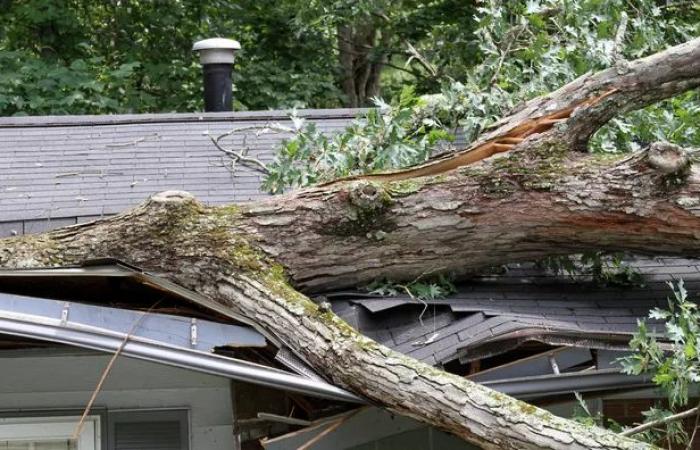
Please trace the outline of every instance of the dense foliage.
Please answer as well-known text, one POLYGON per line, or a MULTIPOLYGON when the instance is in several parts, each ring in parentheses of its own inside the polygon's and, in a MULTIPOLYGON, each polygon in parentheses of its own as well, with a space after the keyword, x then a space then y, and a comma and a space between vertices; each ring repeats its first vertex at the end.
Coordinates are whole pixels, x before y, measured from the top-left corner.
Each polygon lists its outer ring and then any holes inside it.
POLYGON ((437 87, 436 80, 406 53, 408 42, 440 61, 445 61, 445 73, 459 78, 471 64, 470 38, 473 10, 468 1, 448 0, 385 2, 363 2, 362 12, 347 2, 314 2, 294 0, 119 0, 106 1, 82 0, 0 0, 0 115, 74 114, 126 112, 190 111, 201 109, 200 67, 191 51, 192 42, 202 38, 220 36, 238 39, 242 45, 235 73, 235 99, 237 109, 257 109, 299 107, 339 107, 349 102, 342 88, 343 72, 337 42, 337 26, 366 20, 368 11, 386 11, 388 20, 376 18, 376 42, 357 44, 368 47, 362 61, 376 65, 379 76, 377 94, 392 98, 406 82, 417 84, 422 94, 437 87))
MULTIPOLYGON (((424 161, 437 147, 435 138, 456 130, 461 142, 471 142, 487 126, 523 101, 550 91, 588 72, 614 66, 623 71, 627 60, 641 57, 700 35, 700 5, 690 2, 669 2, 661 5, 651 0, 549 0, 509 1, 489 0, 478 8, 474 40, 476 64, 458 79, 445 78, 440 94, 412 97, 404 90, 400 100, 390 105, 375 99, 378 109, 369 113, 343 133, 330 139, 316 133, 312 125, 298 128, 296 135, 286 142, 274 164, 270 166, 267 187, 274 192, 340 176, 395 168, 424 161)), ((590 147, 595 151, 628 151, 654 140, 667 140, 684 145, 700 145, 697 123, 700 119, 700 105, 697 92, 690 93, 614 120, 594 137, 590 147)))

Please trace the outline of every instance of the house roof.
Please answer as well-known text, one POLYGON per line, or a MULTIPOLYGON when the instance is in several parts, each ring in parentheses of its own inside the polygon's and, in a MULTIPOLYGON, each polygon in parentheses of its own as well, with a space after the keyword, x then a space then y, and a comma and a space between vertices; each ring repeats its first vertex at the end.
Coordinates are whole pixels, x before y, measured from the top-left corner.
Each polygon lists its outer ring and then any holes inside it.
MULTIPOLYGON (((217 150, 205 134, 219 135, 234 128, 289 122, 289 111, 182 114, 153 114, 96 116, 0 117, 0 140, 3 144, 0 161, 0 237, 45 231, 49 229, 92 220, 128 209, 154 193, 167 190, 184 190, 192 193, 205 203, 216 204, 253 200, 265 196, 260 190, 261 175, 238 164, 233 175, 222 152, 217 150)), ((249 147, 249 155, 264 161, 270 161, 280 143, 290 135, 282 133, 256 135, 255 129, 233 135, 222 142, 235 148, 249 147)), ((336 109, 332 110, 302 110, 298 114, 316 125, 321 132, 332 133, 344 129, 363 109, 336 109)))
POLYGON ((651 308, 668 306, 666 299, 671 293, 668 282, 682 277, 690 293, 700 292, 700 265, 697 261, 674 258, 638 258, 627 263, 642 276, 642 285, 606 286, 590 281, 576 281, 527 264, 511 266, 505 274, 475 278, 460 286, 457 293, 443 299, 422 302, 407 296, 385 297, 359 292, 340 292, 327 295, 334 310, 354 327, 382 344, 430 364, 443 364, 458 360, 463 363, 507 352, 527 342, 536 341, 546 344, 606 349, 627 350, 630 337, 637 329, 637 319, 646 317, 651 308))
MULTIPOLYGON (((259 190, 261 175, 239 165, 232 174, 224 155, 215 148, 205 133, 217 135, 235 128, 263 126, 272 122, 288 122, 288 113, 281 111, 222 113, 0 118, 0 137, 6 148, 0 155, 0 237, 35 232, 88 221, 128 209, 154 193, 166 190, 187 190, 207 204, 250 201, 267 195, 259 190)), ((700 266, 696 261, 670 258, 648 258, 631 261, 633 268, 643 274, 645 286, 601 286, 586 280, 573 281, 527 264, 510 266, 505 273, 472 279, 449 298, 421 303, 407 296, 385 297, 359 292, 336 292, 327 295, 337 313, 361 332, 390 347, 431 364, 464 364, 505 353, 533 341, 560 348, 601 349, 591 354, 597 369, 611 367, 599 358, 615 359, 607 353, 624 351, 639 317, 646 317, 650 308, 666 305, 665 297, 671 292, 665 282, 682 277, 691 293, 700 291, 700 266)), ((289 136, 282 133, 258 135, 253 129, 232 135, 227 144, 237 148, 248 147, 250 156, 269 162, 282 140, 289 136)), ((333 133, 345 128, 362 110, 299 110, 298 115, 315 123, 320 132, 333 133)), ((485 381, 512 393, 537 392, 546 375, 541 370, 526 380, 507 379, 509 384, 498 378, 485 381)), ((588 376, 592 389, 620 380, 605 371, 588 376)), ((294 361, 295 356, 282 345, 276 359, 303 370, 305 364, 294 361)), ((138 281, 143 275, 123 268, 126 277, 138 281)), ((46 284, 62 282, 55 271, 46 284)), ((190 298, 166 285, 174 297, 190 298)), ((38 289, 41 274, 36 274, 32 284, 38 289)), ((509 370, 501 364, 491 375, 509 370)), ((79 268, 85 274, 99 271, 94 268, 79 268)), ((531 360, 546 361, 542 354, 531 360)))

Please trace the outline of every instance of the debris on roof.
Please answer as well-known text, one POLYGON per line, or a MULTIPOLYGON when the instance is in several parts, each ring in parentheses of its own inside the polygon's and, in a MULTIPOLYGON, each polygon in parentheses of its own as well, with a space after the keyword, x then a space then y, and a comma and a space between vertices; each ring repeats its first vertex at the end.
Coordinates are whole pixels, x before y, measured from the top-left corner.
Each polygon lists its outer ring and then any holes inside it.
MULTIPOLYGON (((343 292, 326 294, 336 312, 357 329, 387 346, 430 364, 465 364, 511 351, 533 342, 541 344, 538 348, 557 346, 626 350, 631 336, 637 329, 637 319, 647 317, 650 308, 667 306, 666 299, 670 292, 667 282, 682 276, 689 292, 700 292, 700 264, 696 261, 673 258, 636 259, 629 264, 643 276, 643 286, 602 286, 593 282, 579 282, 530 266, 514 267, 503 275, 476 278, 460 286, 457 293, 445 299, 418 301, 408 296, 385 297, 359 292, 343 292), (420 323, 419 316, 426 302, 429 306, 420 323)), ((652 329, 657 322, 651 320, 652 329)))

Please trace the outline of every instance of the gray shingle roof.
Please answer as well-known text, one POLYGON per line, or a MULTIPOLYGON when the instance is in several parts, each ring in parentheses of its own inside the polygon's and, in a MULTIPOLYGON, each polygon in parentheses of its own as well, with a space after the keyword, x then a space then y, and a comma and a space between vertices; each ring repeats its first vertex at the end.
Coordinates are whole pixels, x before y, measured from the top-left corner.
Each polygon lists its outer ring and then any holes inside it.
MULTIPOLYGON (((283 111, 257 112, 91 116, 23 117, 0 118, 0 140, 3 144, 0 154, 0 237, 16 234, 38 232, 119 212, 137 204, 153 193, 172 189, 189 191, 205 202, 211 204, 252 200, 267 195, 259 190, 260 175, 239 165, 233 175, 226 165, 226 160, 203 133, 219 134, 234 128, 288 121, 288 113, 283 111)), ((249 154, 264 161, 271 160, 277 147, 287 135, 281 133, 256 136, 254 131, 232 136, 227 142, 238 148, 244 145, 250 148, 249 154)), ((299 115, 316 124, 321 132, 332 133, 345 128, 362 110, 300 110, 299 115)))
POLYGON ((332 293, 328 295, 335 311, 357 329, 385 345, 431 364, 444 363, 457 359, 464 362, 511 349, 528 339, 542 340, 544 335, 550 335, 545 339, 557 343, 578 341, 585 346, 626 348, 630 336, 637 328, 637 319, 646 317, 651 308, 668 306, 666 298, 672 293, 666 282, 683 277, 687 289, 695 298, 700 292, 700 266, 697 261, 674 258, 635 259, 630 264, 644 277, 643 286, 604 286, 591 282, 577 282, 528 265, 512 268, 504 275, 481 277, 460 286, 458 292, 445 299, 429 301, 424 314, 419 317, 426 305, 407 296, 385 298, 357 292, 332 293))

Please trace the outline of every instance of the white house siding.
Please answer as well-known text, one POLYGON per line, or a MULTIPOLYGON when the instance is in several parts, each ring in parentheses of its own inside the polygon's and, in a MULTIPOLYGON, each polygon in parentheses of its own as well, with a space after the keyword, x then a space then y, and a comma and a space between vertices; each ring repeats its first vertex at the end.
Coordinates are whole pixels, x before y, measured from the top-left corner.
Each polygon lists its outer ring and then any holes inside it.
MULTIPOLYGON (((233 448, 231 395, 229 379, 122 357, 117 360, 95 403, 95 408, 105 408, 109 411, 125 409, 183 408, 190 410, 190 438, 192 450, 228 450, 233 448)), ((0 352, 0 408, 3 412, 21 410, 68 409, 82 410, 92 394, 98 380, 110 357, 106 355, 42 356, 19 356, 9 357, 0 352)))

